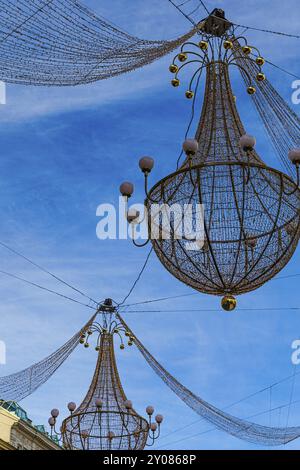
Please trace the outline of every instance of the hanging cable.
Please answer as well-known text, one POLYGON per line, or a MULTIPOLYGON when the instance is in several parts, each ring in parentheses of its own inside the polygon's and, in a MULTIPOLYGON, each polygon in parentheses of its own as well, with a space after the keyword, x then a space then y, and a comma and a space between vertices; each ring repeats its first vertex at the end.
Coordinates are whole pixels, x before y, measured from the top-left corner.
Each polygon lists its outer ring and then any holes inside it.
POLYGON ((130 296, 134 290, 142 275, 148 263, 148 262, 153 250, 153 247, 152 247, 149 252, 143 265, 142 268, 139 273, 131 288, 128 293, 120 304, 118 304, 118 307, 122 306, 130 296))
POLYGON ((54 274, 48 270, 30 259, 16 250, 12 248, 6 244, 4 242, 0 241, 0 246, 1 246, 8 250, 12 253, 27 261, 29 263, 37 268, 43 272, 49 275, 73 290, 91 301, 97 305, 98 305, 98 302, 84 293, 82 291, 68 283, 61 278, 54 274))
POLYGON ((206 11, 209 15, 210 13, 203 0, 200 0, 200 2, 205 10, 206 10, 206 11))
MULTIPOLYGON (((170 300, 175 299, 188 297, 190 296, 201 295, 201 293, 199 292, 193 292, 191 293, 183 294, 172 296, 162 297, 160 298, 147 300, 130 304, 122 305, 122 308, 126 307, 130 307, 140 305, 159 302, 162 301, 170 300)), ((270 282, 278 280, 282 280, 300 276, 300 273, 296 273, 294 274, 283 276, 279 276, 274 278, 270 280, 270 282)))
POLYGON ((6 272, 7 271, 0 270, 0 274, 2 274, 12 278, 16 279, 25 283, 32 286, 36 287, 40 289, 56 295, 71 301, 73 302, 89 308, 95 310, 95 308, 88 304, 85 304, 81 302, 63 294, 47 288, 38 284, 35 283, 27 280, 14 274, 6 272))
POLYGON ((171 3, 187 20, 195 26, 197 25, 196 22, 185 13, 173 0, 168 0, 170 4, 171 3))
MULTIPOLYGON (((195 103, 198 90, 200 81, 202 74, 202 70, 201 70, 198 76, 196 83, 194 95, 192 105, 190 121, 189 121, 187 129, 185 133, 185 139, 187 139, 188 135, 189 132, 193 122, 195 115, 195 103)), ((176 165, 176 170, 178 170, 181 158, 182 158, 183 154, 183 149, 182 149, 178 157, 176 165)))
POLYGON ((230 23, 237 27, 245 28, 247 30, 252 30, 260 32, 268 33, 278 35, 284 36, 292 38, 300 39, 300 35, 296 35, 287 33, 263 29, 247 26, 234 23, 230 23))
MULTIPOLYGON (((276 307, 267 307, 268 308, 264 307, 260 308, 240 308, 237 310, 242 311, 281 311, 285 310, 294 311, 299 311, 300 307, 289 307, 282 309, 284 308, 276 307)), ((165 310, 159 309, 161 310, 127 310, 126 313, 186 313, 187 309, 173 309, 165 310)), ((208 312, 220 312, 220 309, 188 309, 188 313, 189 312, 193 313, 208 312)))
POLYGON ((267 63, 277 69, 299 80, 300 80, 300 77, 299 77, 293 73, 288 71, 285 69, 273 63, 268 60, 266 60, 266 64, 267 63))

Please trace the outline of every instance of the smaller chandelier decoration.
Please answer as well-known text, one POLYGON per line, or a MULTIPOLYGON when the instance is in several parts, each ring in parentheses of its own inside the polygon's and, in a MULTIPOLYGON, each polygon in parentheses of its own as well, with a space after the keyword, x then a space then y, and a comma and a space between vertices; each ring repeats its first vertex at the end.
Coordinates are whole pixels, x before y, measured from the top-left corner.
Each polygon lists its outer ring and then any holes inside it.
MULTIPOLYGON (((223 36, 213 37, 213 33, 204 37, 198 44, 190 42, 184 44, 170 66, 170 72, 175 75, 171 83, 176 89, 180 84, 179 76, 187 66, 197 65, 189 83, 185 96, 195 101, 201 71, 206 70, 206 80, 203 106, 195 137, 184 142, 183 149, 186 158, 176 171, 164 177, 149 190, 148 178, 155 161, 150 157, 142 157, 139 164, 145 179, 145 218, 148 228, 148 240, 140 245, 135 238, 136 226, 144 221, 138 211, 127 206, 127 221, 132 226, 133 244, 143 246, 150 240, 157 256, 166 269, 179 280, 200 292, 221 296, 221 307, 228 312, 234 310, 237 304, 236 296, 255 290, 274 277, 288 262, 296 249, 300 235, 300 197, 299 178, 300 148, 291 148, 288 155, 290 161, 296 168, 295 179, 280 171, 266 165, 256 151, 256 139, 247 133, 239 115, 229 76, 229 68, 236 67, 246 79, 248 95, 256 93, 256 83, 265 83, 266 77, 262 69, 265 61, 258 49, 248 44, 245 37, 230 37, 226 32, 223 36), (192 206, 192 221, 181 237, 179 226, 185 225, 186 206, 192 206), (157 227, 163 218, 169 222, 167 234, 164 226, 157 227), (174 207, 181 208, 181 220, 172 211, 174 207), (194 221, 200 218, 203 210, 203 226, 195 225, 194 221), (245 60, 251 64, 252 75, 244 65, 245 60)), ((127 203, 134 190, 132 183, 125 182, 119 188, 127 203)))
MULTIPOLYGON (((94 333, 98 334, 96 349, 98 353, 98 358, 93 378, 87 394, 81 404, 77 406, 73 401, 67 405, 70 415, 63 420, 59 431, 56 426, 59 414, 59 409, 53 409, 48 422, 51 429, 51 437, 56 436, 66 450, 143 450, 146 445, 151 446, 159 438, 161 425, 163 417, 160 413, 153 418, 155 409, 151 406, 146 407, 147 419, 139 415, 135 410, 131 401, 127 399, 121 383, 115 359, 113 339, 114 335, 121 337, 123 332, 129 339, 128 343, 133 344, 134 338, 128 333, 126 329, 117 322, 115 316, 116 309, 113 305, 111 299, 107 299, 98 309, 99 319, 92 324, 82 338, 82 344, 87 345, 87 340, 94 333)), ((120 345, 124 347, 123 339, 120 345)))

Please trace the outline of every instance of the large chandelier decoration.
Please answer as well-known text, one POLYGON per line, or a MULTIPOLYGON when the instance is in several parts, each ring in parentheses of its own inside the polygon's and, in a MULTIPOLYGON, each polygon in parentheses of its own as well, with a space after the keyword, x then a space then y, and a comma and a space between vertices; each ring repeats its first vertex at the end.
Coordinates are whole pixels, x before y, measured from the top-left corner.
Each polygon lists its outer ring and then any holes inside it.
POLYGON ((113 305, 111 299, 107 299, 99 308, 97 317, 82 335, 80 343, 89 348, 91 335, 96 334, 97 338, 95 349, 98 353, 98 358, 93 378, 88 391, 82 403, 78 406, 73 402, 68 403, 69 416, 63 420, 60 430, 57 429, 58 409, 52 409, 49 421, 52 436, 56 435, 60 440, 64 448, 68 450, 143 450, 146 445, 152 445, 160 434, 160 427, 164 417, 158 413, 153 420, 154 409, 151 405, 146 408, 147 420, 139 415, 134 409, 131 401, 127 399, 121 383, 117 367, 114 350, 114 337, 118 337, 121 341, 120 348, 125 349, 123 337, 128 338, 128 345, 132 346, 134 338, 116 318, 116 309, 113 305))
MULTIPOLYGON (((229 69, 234 66, 241 71, 246 83, 246 90, 249 95, 254 95, 258 86, 266 80, 263 68, 265 61, 258 49, 248 44, 246 38, 228 35, 225 22, 224 30, 219 35, 208 29, 199 43, 188 42, 183 45, 170 66, 170 71, 174 76, 171 82, 174 87, 180 87, 180 76, 186 67, 195 67, 185 94, 188 99, 194 99, 202 71, 206 70, 206 84, 201 116, 194 139, 187 139, 183 145, 186 157, 181 166, 148 189, 148 177, 154 165, 153 158, 145 157, 140 160, 140 167, 145 176, 146 206, 148 217, 148 228, 149 238, 159 259, 167 270, 179 280, 200 292, 222 296, 221 306, 226 310, 233 310, 236 306, 236 296, 255 290, 272 278, 288 263, 296 248, 300 234, 300 200, 299 177, 300 148, 291 148, 288 156, 296 171, 296 179, 266 165, 255 150, 256 139, 247 134, 236 107, 236 100, 231 87, 229 69), (153 236, 152 209, 154 205, 163 207, 192 205, 196 208, 200 204, 203 208, 204 214, 202 242, 196 250, 187 249, 188 239, 178 237, 175 221, 170 217, 170 237, 165 237, 162 230, 159 237, 153 236), (252 67, 244 67, 245 62, 250 63, 252 67)), ((133 186, 129 183, 122 183, 120 193, 127 199, 133 194, 133 186)), ((133 225, 139 223, 139 214, 128 210, 127 219, 133 225)))

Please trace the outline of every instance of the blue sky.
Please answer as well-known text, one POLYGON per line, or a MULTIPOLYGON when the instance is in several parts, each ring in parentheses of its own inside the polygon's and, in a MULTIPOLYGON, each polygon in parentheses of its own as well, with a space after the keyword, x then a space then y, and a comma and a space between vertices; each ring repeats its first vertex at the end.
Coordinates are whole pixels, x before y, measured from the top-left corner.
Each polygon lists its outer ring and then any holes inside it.
MULTIPOLYGON (((98 299, 109 297, 119 300, 127 293, 145 259, 148 250, 134 248, 130 241, 101 241, 96 238, 96 208, 101 203, 117 203, 120 181, 131 180, 136 184, 136 202, 142 197, 142 179, 137 163, 142 154, 154 155, 156 165, 150 180, 154 182, 174 168, 189 116, 191 104, 176 90, 169 86, 168 57, 137 72, 92 85, 60 89, 7 86, 7 105, 0 108, 0 137, 1 147, 0 170, 0 212, 2 232, 0 239, 98 299)), ((259 309, 251 312, 237 310, 229 315, 219 309, 219 299, 201 294, 153 305, 153 309, 185 309, 186 313, 134 313, 124 316, 145 345, 166 368, 196 394, 221 408, 293 373, 291 343, 300 336, 299 312, 286 309, 299 306, 298 277, 271 281, 260 289, 239 299, 239 306, 259 309), (189 312, 198 308, 213 308, 214 312, 189 312), (259 311, 266 307, 281 307, 279 311, 259 311)), ((0 375, 6 375, 32 364, 56 349, 77 331, 90 315, 89 310, 1 276, 0 289, 0 339, 7 343, 7 365, 0 367, 0 375)), ((212 428, 185 406, 154 374, 135 349, 117 352, 121 377, 127 394, 141 414, 149 403, 166 416, 158 448, 181 449, 248 449, 256 447, 217 431, 200 434, 212 428)), ((103 1, 84 1, 97 12, 132 33, 145 38, 173 38, 186 31, 190 26, 166 0, 103 1)), ((59 407, 62 411, 69 400, 80 402, 88 386, 96 358, 96 351, 79 348, 49 382, 22 403, 35 423, 46 423, 50 408, 59 407)), ((270 13, 270 2, 253 0, 245 4, 235 1, 206 1, 210 9, 216 6, 225 7, 228 18, 238 23, 298 34, 298 2, 291 0, 285 3, 275 0, 270 13)), ((168 274, 153 255, 140 283, 130 299, 134 301, 193 292, 168 274)), ((299 68, 297 40, 249 32, 250 41, 261 49, 263 56, 297 74, 299 68)), ((238 106, 248 131, 257 136, 259 154, 271 165, 281 168, 244 90, 243 82, 234 76, 234 88, 238 97, 238 106)), ((68 294, 73 293, 2 249, 0 268, 68 294)), ((228 410, 239 417, 250 416, 270 408, 270 393, 267 392, 228 410)), ((266 72, 286 99, 290 102, 292 78, 267 67, 266 72)), ((272 390, 271 408, 289 403, 291 396, 291 381, 272 390)), ((285 426, 287 422, 287 407, 280 414, 276 411, 256 418, 259 423, 285 426)), ((300 273, 298 251, 281 275, 300 273)), ((300 406, 292 405, 288 425, 300 424, 300 406)), ((299 398, 300 380, 296 378, 293 400, 299 398)), ((284 448, 298 448, 297 441, 284 448)))

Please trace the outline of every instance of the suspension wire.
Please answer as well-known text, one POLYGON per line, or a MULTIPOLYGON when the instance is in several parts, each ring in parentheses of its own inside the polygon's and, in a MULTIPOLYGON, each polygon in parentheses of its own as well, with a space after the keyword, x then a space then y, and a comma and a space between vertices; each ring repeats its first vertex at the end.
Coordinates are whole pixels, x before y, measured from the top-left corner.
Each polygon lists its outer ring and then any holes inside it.
POLYGON ((245 28, 247 30, 252 30, 267 33, 284 36, 292 38, 300 39, 300 35, 296 35, 283 32, 281 32, 270 30, 257 28, 229 22, 233 25, 237 27, 245 28))
POLYGON ((196 22, 191 18, 182 10, 179 7, 173 0, 168 0, 170 4, 171 3, 187 20, 195 26, 197 26, 196 22))
MULTIPOLYGON (((152 303, 169 300, 187 297, 202 294, 199 292, 194 292, 190 293, 177 295, 147 300, 130 304, 123 305, 122 307, 128 307, 146 304, 152 303)), ((292 275, 279 276, 274 278, 269 281, 270 282, 274 281, 279 280, 287 279, 300 276, 300 273, 290 274, 292 275)))
POLYGON ((208 14, 210 14, 209 10, 208 9, 203 0, 200 0, 200 2, 201 4, 208 14))
POLYGON ((130 304, 123 305, 122 307, 128 307, 135 306, 139 305, 152 303, 162 301, 180 298, 196 295, 199 295, 199 292, 193 292, 195 293, 183 294, 174 296, 164 297, 156 299, 148 300, 134 303, 130 304))
POLYGON ((118 304, 118 307, 123 306, 134 290, 136 286, 141 278, 142 275, 145 270, 151 255, 153 250, 153 247, 151 247, 150 251, 149 251, 145 261, 137 277, 128 293, 125 297, 122 302, 118 304))
POLYGON ((16 279, 25 283, 32 286, 36 287, 40 289, 56 295, 73 302, 89 308, 95 310, 95 307, 92 306, 88 304, 85 304, 68 296, 50 289, 33 282, 27 280, 21 277, 11 273, 1 270, 0 269, 0 274, 2 274, 12 278, 16 279))
MULTIPOLYGON (((216 309, 208 308, 206 309, 177 309, 161 310, 163 309, 157 310, 127 310, 126 314, 127 313, 186 313, 187 311, 192 313, 207 312, 220 312, 220 309, 216 309)), ((289 307, 282 309, 284 308, 276 307, 264 307, 260 308, 239 308, 238 311, 284 311, 282 310, 299 311, 300 307, 289 307)))
POLYGON ((8 250, 12 253, 27 261, 29 263, 37 268, 43 272, 49 275, 81 295, 98 305, 98 302, 77 288, 73 286, 48 270, 40 265, 36 263, 21 253, 4 243, 4 242, 0 241, 0 246, 1 246, 8 250))
POLYGON ((267 63, 277 69, 299 80, 300 80, 300 77, 291 72, 288 71, 280 66, 277 66, 279 65, 273 63, 268 60, 266 60, 266 64, 267 63))
MULTIPOLYGON (((185 133, 185 139, 187 138, 195 116, 195 106, 196 98, 200 81, 202 74, 202 70, 201 70, 197 79, 196 85, 195 88, 195 92, 192 104, 191 115, 189 123, 185 133)), ((183 155, 183 149, 181 149, 181 151, 178 157, 176 165, 176 170, 178 170, 180 161, 183 155)))

